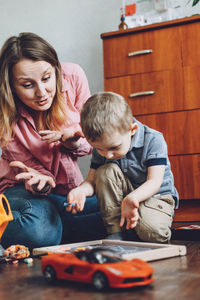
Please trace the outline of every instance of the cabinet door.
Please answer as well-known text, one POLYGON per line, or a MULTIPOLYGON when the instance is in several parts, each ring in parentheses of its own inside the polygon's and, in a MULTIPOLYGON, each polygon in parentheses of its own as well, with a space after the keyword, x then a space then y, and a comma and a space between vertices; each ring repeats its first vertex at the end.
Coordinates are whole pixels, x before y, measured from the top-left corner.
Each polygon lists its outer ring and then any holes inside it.
POLYGON ((180 36, 179 31, 179 27, 159 29, 149 31, 129 34, 112 38, 103 39, 104 65, 104 75, 106 78, 111 77, 141 73, 162 70, 166 70, 179 68, 181 65, 180 36))
POLYGON ((193 155, 173 156, 169 156, 169 157, 174 178, 175 185, 178 191, 180 199, 199 199, 200 197, 200 186, 199 182, 200 166, 200 156, 199 154, 197 155, 193 155))
POLYGON ((188 66, 183 68, 184 88, 185 103, 186 101, 188 109, 200 108, 200 87, 199 89, 200 83, 200 66, 198 66, 192 67, 188 66))
POLYGON ((191 154, 195 154, 200 153, 200 132, 199 128, 200 120, 200 110, 192 110, 190 111, 186 111, 169 113, 149 115, 143 116, 137 116, 138 120, 152 128, 162 132, 165 138, 168 145, 168 150, 170 155, 191 154))
POLYGON ((180 110, 187 108, 187 103, 184 103, 182 71, 181 68, 173 71, 161 71, 149 73, 140 74, 129 76, 120 77, 105 79, 105 91, 112 91, 117 93, 121 95, 125 98, 132 109, 134 115, 148 114, 180 110))
POLYGON ((199 22, 195 23, 187 24, 186 26, 182 26, 180 27, 181 31, 182 56, 183 60, 183 66, 200 66, 200 57, 199 53, 200 37, 200 23, 199 22))

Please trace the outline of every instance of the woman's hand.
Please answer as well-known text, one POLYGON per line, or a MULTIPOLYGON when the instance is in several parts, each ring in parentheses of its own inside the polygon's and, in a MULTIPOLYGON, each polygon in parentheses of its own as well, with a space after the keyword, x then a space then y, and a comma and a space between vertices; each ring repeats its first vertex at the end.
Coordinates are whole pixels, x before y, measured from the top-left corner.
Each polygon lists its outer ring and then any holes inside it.
POLYGON ((47 141, 49 144, 54 142, 62 140, 61 139, 63 134, 61 134, 63 133, 59 131, 43 130, 45 131, 40 131, 39 134, 41 135, 41 139, 44 141, 47 141))
POLYGON ((10 167, 15 167, 20 169, 19 173, 15 176, 16 180, 21 180, 25 181, 25 185, 27 190, 31 191, 32 193, 36 192, 37 193, 46 193, 51 187, 53 188, 55 187, 55 183, 52 177, 45 175, 42 174, 36 170, 32 168, 28 167, 23 163, 19 161, 14 161, 9 164, 10 167))
POLYGON ((40 131, 39 134, 40 134, 43 141, 47 141, 48 143, 52 143, 58 141, 62 142, 63 146, 69 149, 75 149, 79 147, 80 143, 79 138, 84 136, 81 129, 76 129, 71 127, 69 128, 64 129, 61 131, 54 131, 48 130, 40 131))
POLYGON ((63 134, 61 140, 64 146, 69 149, 74 150, 72 149, 77 149, 80 145, 80 138, 85 136, 83 134, 83 133, 81 129, 69 128, 67 128, 62 131, 63 134))

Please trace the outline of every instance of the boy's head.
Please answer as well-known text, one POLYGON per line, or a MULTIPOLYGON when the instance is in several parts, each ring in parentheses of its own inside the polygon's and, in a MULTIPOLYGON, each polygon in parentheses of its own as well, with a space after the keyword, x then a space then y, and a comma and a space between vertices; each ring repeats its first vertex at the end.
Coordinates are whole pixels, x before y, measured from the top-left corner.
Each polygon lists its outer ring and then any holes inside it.
POLYGON ((86 138, 91 145, 103 156, 110 159, 118 159, 125 155, 128 151, 130 147, 131 138, 135 133, 137 129, 137 125, 138 124, 134 123, 132 113, 130 108, 125 99, 121 96, 115 93, 111 92, 100 92, 90 97, 86 103, 85 103, 81 112, 81 124, 83 132, 86 138))

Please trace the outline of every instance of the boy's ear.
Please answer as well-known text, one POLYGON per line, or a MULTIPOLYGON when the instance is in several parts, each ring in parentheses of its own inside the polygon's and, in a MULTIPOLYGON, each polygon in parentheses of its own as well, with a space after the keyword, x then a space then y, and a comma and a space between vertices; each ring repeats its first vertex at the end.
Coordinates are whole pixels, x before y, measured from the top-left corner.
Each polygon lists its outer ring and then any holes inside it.
POLYGON ((136 132, 138 128, 138 124, 134 122, 134 123, 131 124, 131 135, 133 136, 136 132))

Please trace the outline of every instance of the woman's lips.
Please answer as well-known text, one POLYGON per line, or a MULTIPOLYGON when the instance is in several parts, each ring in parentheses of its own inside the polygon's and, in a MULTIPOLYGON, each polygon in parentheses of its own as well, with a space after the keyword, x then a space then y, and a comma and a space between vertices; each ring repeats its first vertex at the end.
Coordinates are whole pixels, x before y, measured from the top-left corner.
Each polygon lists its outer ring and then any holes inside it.
POLYGON ((43 106, 47 104, 48 103, 48 99, 44 99, 46 100, 41 100, 37 102, 39 106, 43 106))

